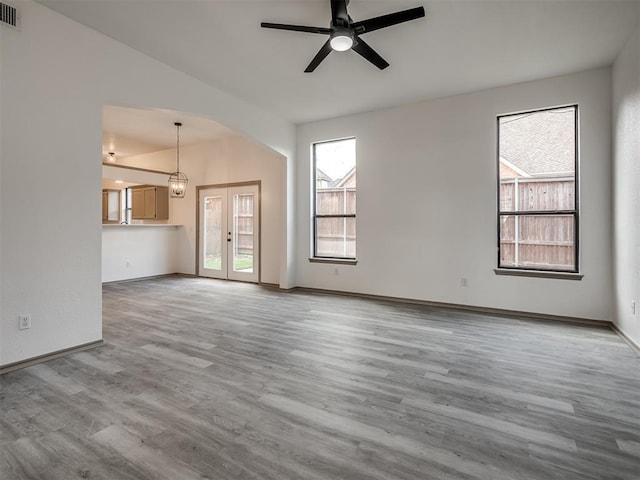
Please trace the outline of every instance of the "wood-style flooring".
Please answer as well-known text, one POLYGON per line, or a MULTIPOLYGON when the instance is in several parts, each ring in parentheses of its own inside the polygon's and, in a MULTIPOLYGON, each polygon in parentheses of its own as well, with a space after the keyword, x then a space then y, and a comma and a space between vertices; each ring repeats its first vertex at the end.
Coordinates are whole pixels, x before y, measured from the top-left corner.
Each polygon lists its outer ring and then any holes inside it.
POLYGON ((284 292, 248 284, 201 279, 172 277, 104 286, 104 346, 0 376, 0 480, 33 479, 232 479, 521 480, 536 479, 637 480, 640 476, 640 360, 627 344, 608 328, 510 318, 367 299, 303 292, 284 292))

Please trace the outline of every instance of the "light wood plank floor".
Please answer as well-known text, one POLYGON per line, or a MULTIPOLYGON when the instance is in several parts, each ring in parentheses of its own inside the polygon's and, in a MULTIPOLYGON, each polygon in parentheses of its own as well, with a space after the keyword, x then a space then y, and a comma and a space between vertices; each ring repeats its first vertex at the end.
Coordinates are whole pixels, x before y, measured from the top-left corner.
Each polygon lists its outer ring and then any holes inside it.
POLYGON ((0 479, 31 479, 301 479, 308 480, 349 479, 407 480, 412 479, 518 480, 539 479, 640 479, 640 360, 616 334, 606 328, 516 319, 357 298, 300 292, 286 293, 242 283, 172 277, 104 286, 104 346, 1 376, 0 381, 0 479))

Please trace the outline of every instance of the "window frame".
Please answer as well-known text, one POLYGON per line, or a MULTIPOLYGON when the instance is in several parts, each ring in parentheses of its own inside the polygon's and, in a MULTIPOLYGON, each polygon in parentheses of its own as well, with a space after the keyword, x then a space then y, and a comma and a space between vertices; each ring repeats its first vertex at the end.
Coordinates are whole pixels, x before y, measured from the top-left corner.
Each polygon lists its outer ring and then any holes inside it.
POLYGON ((581 279, 580 268, 580 208, 579 155, 580 151, 579 122, 579 104, 570 104, 536 109, 521 111, 505 114, 497 115, 496 120, 496 199, 497 253, 495 274, 499 274, 575 279, 581 279), (507 117, 557 110, 567 109, 572 107, 574 118, 574 208, 569 210, 535 210, 527 211, 514 209, 513 211, 501 211, 500 198, 500 187, 501 183, 500 170, 500 121, 507 117), (573 269, 556 269, 501 265, 501 217, 506 215, 519 216, 564 216, 569 215, 573 216, 574 226, 573 244, 574 248, 573 269))
MULTIPOLYGON (((352 214, 317 214, 317 167, 316 146, 324 144, 333 143, 349 140, 356 142, 356 149, 355 170, 357 174, 357 143, 355 135, 341 138, 334 139, 315 142, 311 143, 312 171, 312 213, 311 217, 312 229, 312 254, 309 260, 310 262, 325 263, 357 264, 357 257, 322 256, 317 254, 318 243, 317 240, 317 220, 320 218, 351 218, 356 219, 356 213, 352 214)), ((357 227, 356 229, 356 243, 357 241, 357 227)), ((357 196, 357 185, 356 187, 356 198, 357 196)))

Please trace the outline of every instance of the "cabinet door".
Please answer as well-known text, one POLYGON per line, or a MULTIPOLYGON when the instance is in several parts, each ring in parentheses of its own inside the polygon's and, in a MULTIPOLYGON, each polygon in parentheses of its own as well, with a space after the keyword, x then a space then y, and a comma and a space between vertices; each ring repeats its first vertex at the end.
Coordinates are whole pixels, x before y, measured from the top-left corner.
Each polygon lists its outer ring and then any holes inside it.
POLYGON ((156 219, 156 191, 155 187, 143 189, 144 195, 144 219, 156 219))
POLYGON ((155 218, 157 220, 169 220, 169 204, 168 187, 156 186, 155 188, 156 194, 155 203, 156 207, 155 218))
POLYGON ((145 195, 143 189, 132 189, 132 219, 144 219, 145 209, 145 195))
POLYGON ((103 190, 102 195, 102 220, 107 222, 108 218, 108 192, 103 190))
POLYGON ((107 212, 107 221, 111 223, 118 223, 120 220, 120 201, 121 191, 117 190, 107 190, 107 206, 108 204, 107 212))

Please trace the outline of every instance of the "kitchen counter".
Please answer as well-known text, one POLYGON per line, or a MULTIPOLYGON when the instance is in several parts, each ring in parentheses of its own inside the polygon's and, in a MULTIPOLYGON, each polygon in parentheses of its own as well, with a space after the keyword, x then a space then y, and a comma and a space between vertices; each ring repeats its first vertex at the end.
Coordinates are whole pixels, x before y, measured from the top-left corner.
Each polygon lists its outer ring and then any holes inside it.
POLYGON ((108 282, 125 280, 176 273, 179 255, 178 246, 178 238, 185 234, 183 225, 169 224, 103 224, 102 232, 102 282, 108 282))
POLYGON ((146 228, 147 227, 181 227, 184 225, 176 224, 102 224, 103 227, 133 228, 142 227, 146 228))

